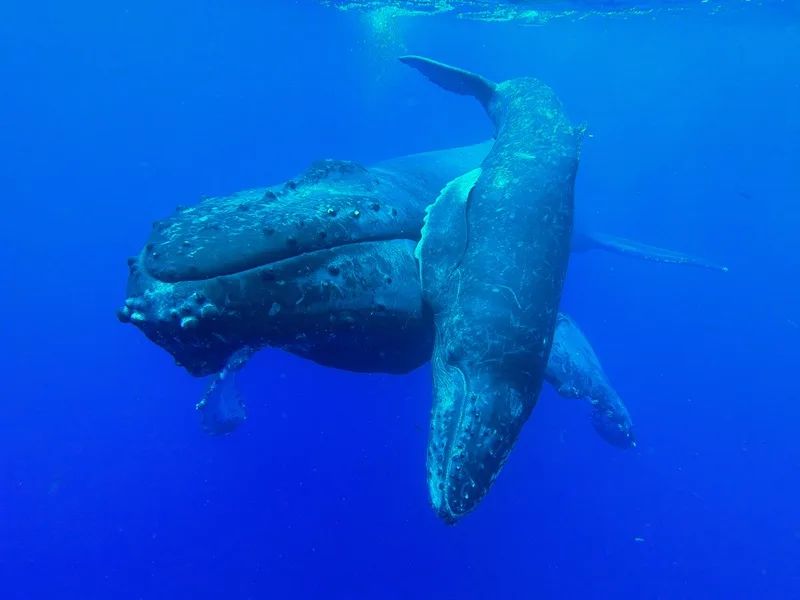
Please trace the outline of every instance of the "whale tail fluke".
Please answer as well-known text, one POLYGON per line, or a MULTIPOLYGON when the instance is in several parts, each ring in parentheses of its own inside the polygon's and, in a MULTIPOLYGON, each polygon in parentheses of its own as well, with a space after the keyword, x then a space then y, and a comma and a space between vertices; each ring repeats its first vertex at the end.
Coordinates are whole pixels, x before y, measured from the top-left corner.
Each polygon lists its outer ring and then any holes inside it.
POLYGON ((489 103, 497 88, 495 83, 481 76, 462 69, 441 63, 424 57, 409 55, 398 58, 401 62, 417 70, 435 84, 446 90, 457 94, 476 97, 487 110, 489 103))

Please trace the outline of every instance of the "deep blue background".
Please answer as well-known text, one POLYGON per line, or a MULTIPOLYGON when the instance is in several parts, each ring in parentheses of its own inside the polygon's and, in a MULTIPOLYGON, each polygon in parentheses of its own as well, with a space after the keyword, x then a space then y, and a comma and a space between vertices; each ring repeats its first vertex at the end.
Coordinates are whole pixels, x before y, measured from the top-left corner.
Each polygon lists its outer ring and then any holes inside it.
POLYGON ((800 598, 800 398, 797 367, 800 362, 800 174, 800 30, 797 22, 752 10, 744 14, 560 21, 536 29, 434 17, 385 21, 303 4, 268 8, 262 3, 145 2, 3 3, 0 7, 0 246, 3 266, 0 323, 3 392, 0 409, 0 598, 20 599, 503 598, 800 598), (579 213, 598 229, 727 263, 728 275, 646 263, 600 254, 578 256, 571 265, 563 307, 580 322, 634 418, 640 447, 625 454, 602 441, 588 424, 589 406, 544 393, 503 473, 480 509, 453 528, 443 527, 427 504, 424 461, 430 390, 428 367, 404 377, 354 375, 325 369, 271 350, 259 354, 240 378, 251 418, 236 434, 218 440, 204 435, 194 406, 205 384, 174 367, 169 356, 113 317, 124 298, 127 256, 138 251, 154 219, 166 217, 176 204, 287 179, 319 157, 371 160, 484 140, 492 130, 475 101, 448 95, 393 59, 403 52, 425 54, 500 79, 532 73, 557 89, 574 121, 590 122, 578 182, 579 213))

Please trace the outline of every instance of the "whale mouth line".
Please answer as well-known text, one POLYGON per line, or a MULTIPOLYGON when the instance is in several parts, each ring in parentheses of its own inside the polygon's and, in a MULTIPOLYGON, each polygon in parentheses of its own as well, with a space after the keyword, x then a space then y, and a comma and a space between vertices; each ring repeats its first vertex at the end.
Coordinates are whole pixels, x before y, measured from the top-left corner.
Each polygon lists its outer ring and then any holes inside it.
POLYGON ((333 264, 336 260, 338 251, 344 248, 394 241, 406 240, 415 244, 418 240, 406 235, 385 235, 353 240, 342 240, 331 243, 322 248, 295 251, 293 254, 274 259, 266 257, 262 260, 255 259, 244 264, 247 266, 232 266, 232 268, 215 270, 205 273, 198 273, 194 275, 190 271, 179 276, 166 278, 159 276, 158 269, 145 268, 149 275, 154 279, 161 282, 171 284, 186 283, 206 281, 221 277, 241 275, 250 272, 268 268, 279 270, 283 267, 288 267, 294 262, 302 259, 313 258, 324 262, 326 258, 333 264))
MULTIPOLYGON (((470 379, 460 361, 451 362, 444 360, 442 368, 442 372, 447 372, 451 383, 449 387, 452 399, 449 403, 454 414, 444 437, 445 447, 442 454, 443 482, 444 486, 437 498, 435 509, 441 519, 448 525, 454 524, 473 510, 474 506, 465 506, 453 494, 460 496, 464 495, 464 481, 457 474, 468 472, 470 465, 464 463, 466 447, 471 441, 462 433, 470 412, 474 407, 470 400, 470 379)), ((471 475, 468 480, 473 481, 471 475)))

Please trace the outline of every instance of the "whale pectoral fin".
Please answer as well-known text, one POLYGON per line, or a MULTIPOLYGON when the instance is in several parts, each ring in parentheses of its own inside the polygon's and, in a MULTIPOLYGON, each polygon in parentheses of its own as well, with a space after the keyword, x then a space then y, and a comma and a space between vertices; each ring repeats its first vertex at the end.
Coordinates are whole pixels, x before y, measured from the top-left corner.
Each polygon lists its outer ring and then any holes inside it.
POLYGON ((222 370, 217 374, 213 376, 200 402, 196 405, 196 409, 201 412, 203 429, 211 436, 225 435, 233 431, 246 420, 246 414, 245 407, 236 385, 236 375, 246 364, 255 351, 250 348, 243 348, 232 355, 222 370))
POLYGON ((546 378, 561 397, 569 399, 585 399, 593 407, 592 424, 599 435, 612 445, 623 448, 635 446, 631 417, 626 407, 610 383, 598 358, 587 338, 575 321, 563 313, 559 313, 557 325, 548 361, 546 378))
POLYGON ((655 262, 693 266, 717 271, 728 272, 727 267, 705 261, 682 253, 648 245, 623 238, 600 233, 590 233, 582 232, 575 246, 575 251, 583 251, 597 249, 634 257, 655 262))
POLYGON ((445 287, 460 262, 468 243, 467 217, 468 197, 481 173, 481 169, 477 168, 449 182, 441 192, 434 203, 427 207, 420 239, 415 250, 415 256, 420 265, 420 281, 424 298, 429 302, 435 302, 438 295, 445 287))
POLYGON ((458 94, 472 96, 479 100, 486 109, 488 104, 495 92, 496 84, 481 76, 459 68, 451 66, 421 56, 403 56, 398 59, 405 64, 417 70, 431 81, 446 90, 458 94))

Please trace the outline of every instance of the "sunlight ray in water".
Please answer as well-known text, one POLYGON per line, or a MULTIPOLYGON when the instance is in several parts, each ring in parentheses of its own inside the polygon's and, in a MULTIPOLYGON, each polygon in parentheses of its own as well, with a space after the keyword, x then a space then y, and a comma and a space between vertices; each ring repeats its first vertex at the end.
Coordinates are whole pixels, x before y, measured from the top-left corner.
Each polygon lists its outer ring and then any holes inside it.
POLYGON ((407 16, 407 12, 392 6, 385 6, 366 12, 363 17, 371 35, 370 39, 375 43, 374 51, 375 57, 381 60, 392 60, 398 55, 406 51, 403 35, 403 28, 401 22, 397 17, 407 16))

